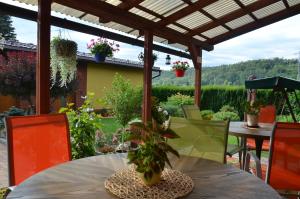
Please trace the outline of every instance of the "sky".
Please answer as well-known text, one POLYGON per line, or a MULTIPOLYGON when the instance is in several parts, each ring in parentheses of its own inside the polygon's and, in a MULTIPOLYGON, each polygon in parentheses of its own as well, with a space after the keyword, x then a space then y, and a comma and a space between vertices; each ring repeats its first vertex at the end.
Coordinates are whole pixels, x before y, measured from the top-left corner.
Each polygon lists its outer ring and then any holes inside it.
MULTIPOLYGON (((224 64, 230 64, 249 60, 260 59, 264 59, 277 57, 290 59, 291 58, 298 58, 298 54, 300 53, 300 13, 298 15, 259 29, 227 41, 221 43, 214 46, 214 50, 210 52, 204 51, 202 59, 203 67, 218 66, 224 64)), ((17 34, 17 38, 20 42, 37 44, 37 23, 13 17, 13 25, 15 28, 17 34)), ((89 52, 85 45, 93 38, 96 38, 96 36, 89 35, 68 30, 61 29, 56 27, 51 27, 51 36, 57 36, 61 30, 62 37, 76 41, 80 52, 89 52)), ((138 61, 138 54, 144 50, 140 47, 134 46, 120 42, 120 51, 114 55, 116 58, 128 59, 138 61)), ((156 52, 158 55, 158 59, 155 65, 165 70, 170 70, 172 66, 165 66, 165 60, 166 54, 160 52, 156 52)), ((171 55, 171 63, 178 60, 185 61, 186 59, 174 56, 171 55)), ((11 3, 11 0, 0 0, 0 2, 11 3)), ((22 6, 31 9, 36 9, 28 6, 22 6)))

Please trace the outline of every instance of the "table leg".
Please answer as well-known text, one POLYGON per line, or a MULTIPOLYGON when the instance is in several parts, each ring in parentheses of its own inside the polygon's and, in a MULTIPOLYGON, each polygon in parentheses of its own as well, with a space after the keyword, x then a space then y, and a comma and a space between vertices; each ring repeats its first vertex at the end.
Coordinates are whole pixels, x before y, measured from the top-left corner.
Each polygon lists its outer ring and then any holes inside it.
POLYGON ((263 142, 263 139, 262 139, 258 137, 256 139, 255 137, 256 151, 256 155, 260 160, 261 158, 261 154, 263 142))
POLYGON ((246 158, 247 148, 247 137, 242 137, 241 139, 241 143, 243 150, 242 159, 243 157, 242 162, 242 169, 244 169, 245 162, 246 158))

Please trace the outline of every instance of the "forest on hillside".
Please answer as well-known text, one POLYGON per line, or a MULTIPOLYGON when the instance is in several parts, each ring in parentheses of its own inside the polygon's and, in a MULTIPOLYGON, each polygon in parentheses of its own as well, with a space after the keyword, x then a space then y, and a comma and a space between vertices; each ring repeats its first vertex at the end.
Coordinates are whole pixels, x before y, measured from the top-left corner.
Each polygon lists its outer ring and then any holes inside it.
MULTIPOLYGON (((244 85, 244 81, 251 75, 254 75, 258 78, 270 77, 275 76, 282 76, 291 78, 296 79, 298 72, 298 61, 295 59, 289 59, 275 58, 273 59, 263 59, 247 61, 234 64, 217 66, 215 67, 203 67, 202 74, 202 85, 244 85)), ((185 76, 181 78, 176 78, 173 71, 163 71, 160 77, 153 79, 153 85, 181 85, 183 86, 194 85, 194 70, 191 66, 191 68, 187 70, 185 76)))

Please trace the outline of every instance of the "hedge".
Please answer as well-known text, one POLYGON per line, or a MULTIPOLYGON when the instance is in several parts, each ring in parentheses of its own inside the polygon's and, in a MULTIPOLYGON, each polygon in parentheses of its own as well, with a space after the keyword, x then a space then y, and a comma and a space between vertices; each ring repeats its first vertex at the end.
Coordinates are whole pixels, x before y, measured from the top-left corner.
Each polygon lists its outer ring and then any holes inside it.
MULTIPOLYGON (((233 106, 238 112, 240 117, 243 118, 243 112, 244 103, 247 98, 247 93, 245 88, 241 86, 203 86, 201 92, 202 90, 201 101, 201 110, 213 110, 214 112, 218 112, 222 106, 227 105, 233 106)), ((160 102, 165 102, 169 96, 179 93, 190 96, 194 96, 194 87, 162 86, 157 86, 152 88, 152 95, 158 98, 160 102)), ((272 90, 258 90, 257 94, 257 98, 261 100, 263 103, 267 104, 274 103, 275 99, 279 99, 280 96, 274 96, 272 90)), ((276 106, 279 107, 278 101, 276 106)))

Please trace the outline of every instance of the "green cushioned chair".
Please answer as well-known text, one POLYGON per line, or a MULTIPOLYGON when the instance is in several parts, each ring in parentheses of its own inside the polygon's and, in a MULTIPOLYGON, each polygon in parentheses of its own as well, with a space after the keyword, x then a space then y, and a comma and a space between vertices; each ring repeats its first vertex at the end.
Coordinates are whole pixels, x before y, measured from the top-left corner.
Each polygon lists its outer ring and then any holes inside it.
POLYGON ((198 120, 189 120, 185 118, 181 118, 171 117, 171 123, 170 128, 176 132, 180 137, 179 139, 171 139, 167 142, 182 155, 184 155, 203 158, 223 163, 226 163, 226 153, 228 133, 229 123, 228 121, 220 121, 198 120))
POLYGON ((10 191, 7 187, 2 187, 4 188, 0 188, 0 199, 5 199, 7 195, 10 191))

